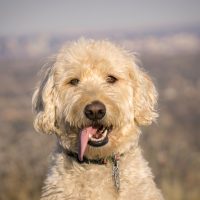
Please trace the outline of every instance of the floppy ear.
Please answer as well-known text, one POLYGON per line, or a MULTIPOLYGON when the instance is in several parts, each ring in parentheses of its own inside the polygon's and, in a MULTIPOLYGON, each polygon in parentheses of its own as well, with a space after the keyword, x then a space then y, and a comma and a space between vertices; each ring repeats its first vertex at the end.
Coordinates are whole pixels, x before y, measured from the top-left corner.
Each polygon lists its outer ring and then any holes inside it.
POLYGON ((34 127, 38 132, 42 132, 47 134, 51 134, 57 132, 56 121, 56 115, 55 98, 56 94, 54 84, 53 71, 53 67, 48 67, 43 75, 43 77, 38 87, 34 93, 33 95, 32 102, 33 110, 35 111, 36 115, 34 122, 34 127))
POLYGON ((140 125, 148 125, 155 121, 158 116, 158 115, 155 109, 155 105, 157 104, 157 99, 158 95, 154 85, 152 81, 148 75, 140 69, 137 67, 136 66, 136 71, 134 74, 133 82, 134 94, 134 107, 135 121, 140 125))

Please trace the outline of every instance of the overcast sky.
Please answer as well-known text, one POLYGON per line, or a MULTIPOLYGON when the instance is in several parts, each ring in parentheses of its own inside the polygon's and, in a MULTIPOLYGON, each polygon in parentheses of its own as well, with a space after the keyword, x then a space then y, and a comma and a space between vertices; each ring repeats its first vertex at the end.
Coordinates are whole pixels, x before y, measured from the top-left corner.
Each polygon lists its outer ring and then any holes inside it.
POLYGON ((99 31, 122 30, 133 30, 137 31, 144 30, 149 30, 166 28, 193 25, 200 25, 200 0, 137 0, 139 1, 133 0, 0 0, 0 35, 15 35, 35 33, 39 32, 42 33, 61 33, 77 31, 99 31))

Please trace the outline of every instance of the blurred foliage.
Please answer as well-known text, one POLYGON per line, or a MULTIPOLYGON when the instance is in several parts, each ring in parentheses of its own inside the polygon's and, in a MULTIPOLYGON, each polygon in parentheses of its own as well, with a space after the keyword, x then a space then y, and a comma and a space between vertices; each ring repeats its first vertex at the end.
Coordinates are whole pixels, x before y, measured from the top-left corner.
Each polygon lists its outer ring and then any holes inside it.
MULTIPOLYGON (((157 123, 149 127, 144 127, 140 142, 144 150, 144 156, 148 160, 156 179, 157 184, 162 191, 166 199, 171 200, 198 200, 200 197, 200 175, 199 171, 200 163, 200 147, 199 143, 200 117, 200 109, 199 105, 200 99, 200 70, 199 66, 200 60, 200 53, 168 55, 150 54, 145 53, 141 58, 144 68, 154 77, 159 93, 159 100, 158 109, 160 116, 157 123)), ((44 62, 34 59, 8 60, 0 60, 0 117, 1 129, 0 134, 1 138, 0 143, 0 200, 34 200, 39 199, 42 183, 46 173, 48 162, 48 157, 54 145, 55 140, 54 136, 48 136, 35 133, 32 126, 33 117, 31 110, 31 98, 37 79, 36 75, 44 62)))

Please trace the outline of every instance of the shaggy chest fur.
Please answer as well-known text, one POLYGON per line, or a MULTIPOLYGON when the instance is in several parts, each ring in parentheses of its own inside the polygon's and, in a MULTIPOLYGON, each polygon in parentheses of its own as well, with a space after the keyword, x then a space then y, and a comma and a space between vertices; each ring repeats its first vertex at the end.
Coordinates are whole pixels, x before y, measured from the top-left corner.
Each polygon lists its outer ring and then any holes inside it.
POLYGON ((119 200, 132 199, 139 200, 162 199, 160 192, 155 186, 152 176, 151 172, 146 162, 142 157, 139 149, 128 153, 120 159, 120 182, 121 184, 120 191, 117 191, 113 181, 112 172, 112 163, 107 163, 106 165, 86 164, 80 164, 68 157, 62 153, 55 153, 52 157, 52 165, 49 171, 42 194, 42 200, 47 200, 54 199, 65 200, 69 199, 80 200, 95 200, 93 199, 102 200, 119 200))

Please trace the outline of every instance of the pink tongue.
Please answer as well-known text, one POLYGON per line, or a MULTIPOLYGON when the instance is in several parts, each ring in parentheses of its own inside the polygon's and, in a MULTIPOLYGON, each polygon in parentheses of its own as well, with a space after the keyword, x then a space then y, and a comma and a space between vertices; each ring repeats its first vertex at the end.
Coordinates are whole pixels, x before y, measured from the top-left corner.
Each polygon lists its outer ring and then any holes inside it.
POLYGON ((91 127, 88 127, 82 130, 81 131, 79 135, 79 150, 78 157, 81 162, 83 159, 84 153, 86 149, 89 138, 89 135, 94 135, 96 132, 98 130, 91 127))

